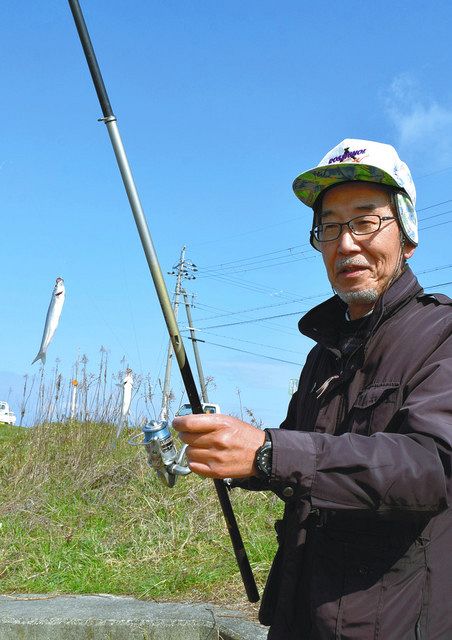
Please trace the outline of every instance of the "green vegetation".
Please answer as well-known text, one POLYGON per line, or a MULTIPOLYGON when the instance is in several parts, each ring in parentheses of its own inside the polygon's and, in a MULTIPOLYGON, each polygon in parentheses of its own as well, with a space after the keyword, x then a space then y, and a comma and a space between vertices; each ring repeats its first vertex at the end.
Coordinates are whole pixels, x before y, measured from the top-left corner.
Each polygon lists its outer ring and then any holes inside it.
MULTIPOLYGON (((115 443, 115 429, 107 424, 74 423, 41 425, 32 430, 0 426, 0 575, 2 593, 101 593, 120 594, 161 601, 180 600, 206 600, 228 604, 246 601, 241 580, 212 482, 192 475, 179 481, 172 490, 164 487, 147 465, 144 448, 128 446, 126 433, 115 443)), ((236 489, 230 495, 254 573, 261 592, 276 546, 273 522, 281 513, 282 505, 271 493, 251 493, 236 489)))

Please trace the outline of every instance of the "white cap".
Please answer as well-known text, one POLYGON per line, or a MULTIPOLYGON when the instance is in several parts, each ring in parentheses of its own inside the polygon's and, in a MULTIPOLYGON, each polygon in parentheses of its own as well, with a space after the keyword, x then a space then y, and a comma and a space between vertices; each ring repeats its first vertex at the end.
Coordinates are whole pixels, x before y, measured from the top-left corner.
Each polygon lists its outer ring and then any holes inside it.
POLYGON ((315 201, 324 190, 336 184, 352 181, 361 181, 387 185, 400 189, 405 192, 408 198, 397 198, 397 204, 399 218, 403 231, 408 239, 414 244, 418 243, 417 222, 417 216, 414 208, 416 203, 416 190, 409 168, 399 157, 394 147, 390 145, 378 142, 355 139, 345 139, 326 154, 316 167, 299 175, 293 183, 293 189, 297 198, 310 207, 314 206, 315 201))

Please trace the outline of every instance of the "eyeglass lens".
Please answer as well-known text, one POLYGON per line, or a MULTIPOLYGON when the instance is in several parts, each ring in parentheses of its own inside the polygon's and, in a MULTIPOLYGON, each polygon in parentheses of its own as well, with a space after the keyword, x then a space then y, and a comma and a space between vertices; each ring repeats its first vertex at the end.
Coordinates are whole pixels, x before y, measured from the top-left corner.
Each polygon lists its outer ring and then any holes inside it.
POLYGON ((377 215, 366 215, 364 216, 358 216, 347 222, 343 223, 324 223, 316 226, 313 231, 316 239, 320 242, 330 241, 339 238, 343 227, 347 226, 354 235, 364 235, 373 233, 379 230, 381 223, 381 217, 377 215))

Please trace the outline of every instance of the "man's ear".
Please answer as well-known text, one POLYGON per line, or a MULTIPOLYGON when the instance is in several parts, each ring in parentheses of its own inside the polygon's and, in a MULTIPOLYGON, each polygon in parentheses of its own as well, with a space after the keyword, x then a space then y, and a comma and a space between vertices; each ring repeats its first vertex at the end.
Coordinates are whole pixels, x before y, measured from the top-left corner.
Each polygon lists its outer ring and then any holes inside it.
POLYGON ((412 257, 416 248, 412 243, 406 242, 403 252, 403 257, 407 260, 412 257))

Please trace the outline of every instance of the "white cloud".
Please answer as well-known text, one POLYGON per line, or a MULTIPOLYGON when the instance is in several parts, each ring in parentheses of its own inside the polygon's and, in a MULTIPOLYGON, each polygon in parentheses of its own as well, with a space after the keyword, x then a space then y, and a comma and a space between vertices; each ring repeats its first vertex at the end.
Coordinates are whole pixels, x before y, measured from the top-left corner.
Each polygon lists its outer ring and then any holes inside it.
POLYGON ((394 79, 385 98, 386 110, 396 129, 398 140, 397 146, 402 157, 407 157, 408 161, 414 160, 423 171, 427 168, 432 170, 439 169, 452 162, 452 106, 442 105, 436 101, 425 96, 422 92, 421 87, 414 77, 404 73, 394 79))

